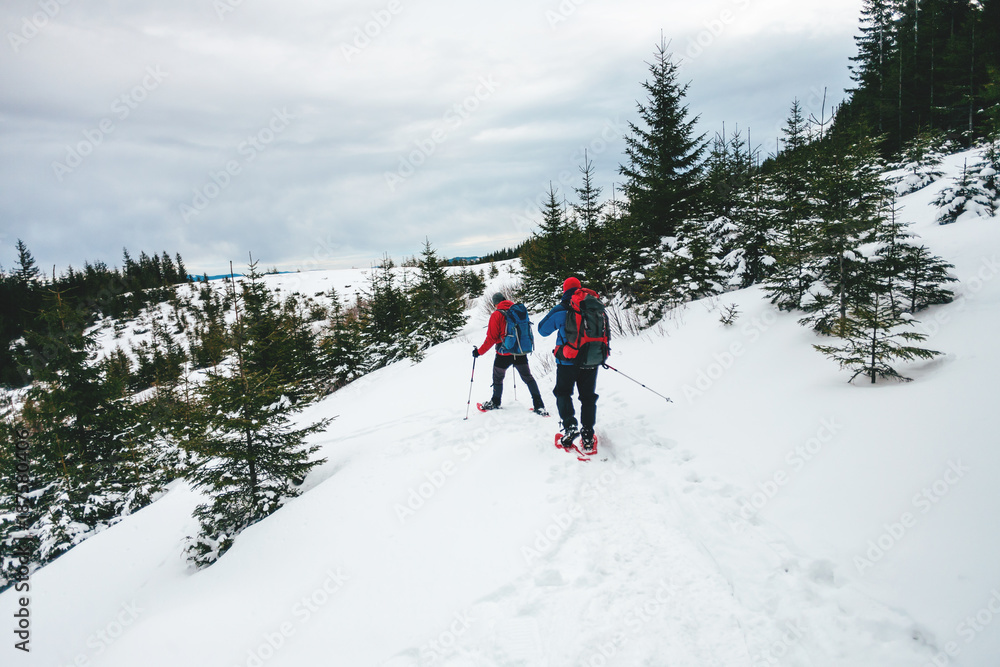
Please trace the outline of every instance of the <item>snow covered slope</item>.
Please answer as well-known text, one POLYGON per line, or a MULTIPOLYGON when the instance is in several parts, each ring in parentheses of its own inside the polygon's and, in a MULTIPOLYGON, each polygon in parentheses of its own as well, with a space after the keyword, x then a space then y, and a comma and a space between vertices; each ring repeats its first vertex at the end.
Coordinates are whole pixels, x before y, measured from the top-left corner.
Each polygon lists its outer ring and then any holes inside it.
MULTIPOLYGON (((164 497, 36 573, 31 582, 32 653, 2 647, 3 665, 134 667, 386 666, 721 666, 795 665, 995 667, 1000 651, 1000 497, 995 378, 1000 377, 1000 220, 963 220, 946 228, 933 225, 935 184, 904 199, 904 214, 932 250, 956 265, 958 301, 922 313, 930 345, 947 355, 902 369, 914 383, 848 386, 845 374, 811 347, 814 336, 751 289, 691 304, 652 331, 614 343, 613 366, 675 399, 669 404, 614 372, 602 371, 598 381, 600 456, 586 464, 552 447, 558 419, 533 416, 527 391, 507 380, 504 410, 465 418, 473 345, 482 342, 486 314, 477 308, 463 337, 432 349, 420 364, 399 364, 369 375, 303 412, 302 422, 337 416, 327 432, 315 437, 329 461, 308 478, 306 493, 246 532, 216 565, 196 573, 181 560, 182 541, 197 528, 190 515, 199 498, 185 483, 176 483, 164 497), (720 311, 731 303, 742 313, 731 328, 719 323, 720 311)), ((532 363, 551 411, 553 375, 542 338, 532 363)), ((473 401, 489 397, 489 355, 476 366, 473 401)), ((4 617, 17 606, 13 591, 0 596, 4 617)))

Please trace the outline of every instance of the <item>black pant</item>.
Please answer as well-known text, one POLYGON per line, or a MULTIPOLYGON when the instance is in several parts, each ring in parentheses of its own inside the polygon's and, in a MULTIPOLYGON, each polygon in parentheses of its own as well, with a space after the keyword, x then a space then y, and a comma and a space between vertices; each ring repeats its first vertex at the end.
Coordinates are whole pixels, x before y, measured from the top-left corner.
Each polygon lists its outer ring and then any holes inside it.
POLYGON ((553 392, 556 398, 556 403, 559 415, 564 427, 576 424, 575 410, 572 397, 575 385, 581 405, 581 424, 583 429, 592 431, 596 421, 596 404, 598 396, 595 392, 598 367, 588 368, 571 365, 557 364, 556 383, 553 392))
POLYGON ((531 374, 527 355, 506 355, 496 354, 493 370, 493 391, 492 402, 498 407, 501 403, 503 388, 503 382, 508 368, 513 365, 520 375, 528 389, 533 401, 533 408, 540 408, 544 406, 537 383, 531 374))

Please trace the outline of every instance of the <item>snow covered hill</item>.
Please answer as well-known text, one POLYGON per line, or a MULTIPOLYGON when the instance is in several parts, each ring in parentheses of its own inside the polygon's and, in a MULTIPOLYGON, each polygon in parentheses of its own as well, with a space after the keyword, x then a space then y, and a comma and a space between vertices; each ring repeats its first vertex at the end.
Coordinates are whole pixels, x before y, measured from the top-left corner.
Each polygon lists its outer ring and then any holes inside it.
MULTIPOLYGON (((183 540, 197 529, 191 514, 200 497, 181 481, 150 506, 82 544, 31 577, 31 654, 2 647, 4 666, 198 667, 363 666, 404 667, 671 665, 734 667, 768 665, 879 667, 939 666, 994 667, 1000 655, 1000 511, 1000 453, 995 383, 1000 374, 1000 219, 966 219, 938 227, 931 203, 942 181, 902 199, 903 214, 933 251, 955 265, 957 301, 921 313, 928 344, 946 355, 900 369, 915 382, 847 385, 845 374, 810 346, 817 339, 790 314, 775 312, 756 287, 687 305, 651 331, 614 343, 613 366, 674 399, 671 405, 617 373, 602 370, 598 382, 599 457, 584 463, 552 447, 558 419, 534 416, 527 391, 508 376, 503 410, 465 417, 472 362, 469 351, 485 334, 486 311, 474 309, 462 337, 431 349, 420 364, 396 364, 365 377, 301 413, 303 423, 336 416, 327 432, 314 437, 328 461, 308 478, 304 494, 244 533, 217 565, 195 572, 182 559, 183 540), (734 303, 740 318, 730 328, 719 323, 720 312, 734 303)), ((532 364, 551 412, 554 374, 542 339, 532 364)), ((359 278, 332 272, 267 278, 336 283, 339 291, 359 278)), ((476 364, 473 401, 489 397, 489 354, 476 364)), ((4 617, 17 608, 16 592, 0 597, 4 617)), ((960 155, 948 158, 947 173, 962 168, 960 155)))

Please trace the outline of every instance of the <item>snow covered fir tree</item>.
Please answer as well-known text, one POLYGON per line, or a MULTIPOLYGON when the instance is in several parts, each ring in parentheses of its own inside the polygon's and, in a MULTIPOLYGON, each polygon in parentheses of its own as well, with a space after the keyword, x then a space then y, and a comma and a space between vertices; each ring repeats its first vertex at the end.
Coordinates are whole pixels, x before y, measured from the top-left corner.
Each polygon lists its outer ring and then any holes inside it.
MULTIPOLYGON (((46 628, 74 648, 92 635, 74 588, 85 571, 104 615, 130 596, 151 610, 119 644, 106 643, 108 664, 133 664, 136 656, 190 633, 211 664, 234 662, 226 651, 247 644, 241 664, 261 660, 261 636, 276 661, 330 659, 409 667, 436 664, 575 664, 780 664, 777 645, 794 664, 938 664, 956 635, 933 615, 952 589, 942 588, 911 617, 908 583, 957 558, 947 585, 963 590, 963 609, 994 608, 982 585, 997 572, 987 538, 969 548, 967 520, 996 506, 993 483, 975 474, 996 468, 987 383, 1000 368, 991 333, 1000 324, 995 249, 1000 241, 1000 31, 998 2, 864 0, 848 98, 818 119, 793 98, 772 154, 760 149, 742 118, 706 132, 685 78, 687 63, 662 39, 653 47, 618 156, 584 149, 565 175, 535 174, 547 186, 528 234, 482 257, 449 259, 421 232, 410 257, 384 255, 367 268, 263 273, 256 260, 224 277, 193 277, 179 253, 123 250, 117 267, 99 261, 47 274, 22 239, 8 249, 0 279, 0 590, 6 603, 29 576, 72 599, 46 628), (467 348, 481 342, 497 291, 528 306, 534 325, 561 300, 567 276, 596 291, 608 310, 615 367, 600 368, 599 454, 578 461, 553 447, 554 420, 539 419, 509 385, 501 412, 464 419, 475 392, 493 389, 467 348), (409 622, 418 628, 377 649, 367 644, 409 622), (294 627, 278 648, 274 628, 294 627)), ((528 364, 549 401, 556 363, 540 335, 528 364)), ((961 649, 998 642, 983 627, 961 649)), ((62 665, 68 648, 41 648, 62 665)))

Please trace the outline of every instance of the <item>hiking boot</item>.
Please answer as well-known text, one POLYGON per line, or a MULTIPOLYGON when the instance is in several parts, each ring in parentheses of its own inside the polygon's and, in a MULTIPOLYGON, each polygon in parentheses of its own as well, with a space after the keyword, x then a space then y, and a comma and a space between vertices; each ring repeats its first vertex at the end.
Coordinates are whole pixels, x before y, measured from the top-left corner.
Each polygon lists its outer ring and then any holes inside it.
POLYGON ((593 454, 596 450, 596 442, 594 433, 592 429, 584 429, 581 433, 581 444, 583 453, 588 454, 593 454))
POLYGON ((535 407, 532 411, 536 414, 543 417, 548 417, 549 414, 543 405, 539 407, 535 407))
POLYGON ((566 448, 574 446, 573 442, 580 434, 579 429, 575 423, 567 426, 563 425, 563 435, 559 442, 564 449, 566 448))
POLYGON ((481 409, 485 411, 497 409, 501 407, 499 403, 491 399, 491 400, 480 404, 481 409))

